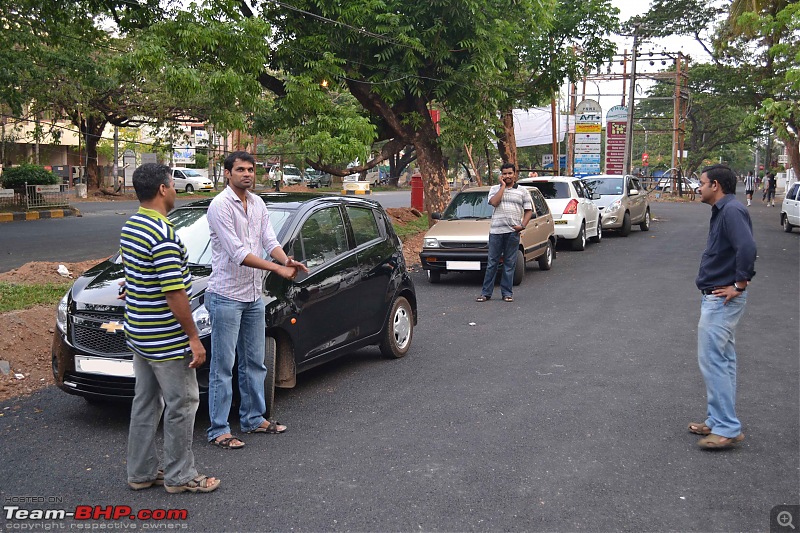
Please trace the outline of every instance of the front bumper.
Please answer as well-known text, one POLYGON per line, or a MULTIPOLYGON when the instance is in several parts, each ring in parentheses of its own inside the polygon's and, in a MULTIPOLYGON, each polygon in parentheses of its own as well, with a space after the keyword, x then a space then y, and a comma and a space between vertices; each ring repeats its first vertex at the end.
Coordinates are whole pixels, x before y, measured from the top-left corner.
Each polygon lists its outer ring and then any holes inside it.
POLYGON ((424 249, 420 254, 421 266, 426 270, 433 270, 442 272, 455 271, 486 270, 488 259, 488 249, 468 249, 454 250, 446 249, 424 249), (461 265, 459 268, 455 263, 461 265), (447 268, 449 263, 451 268, 447 268))
POLYGON ((601 211, 602 217, 602 229, 617 229, 622 227, 625 211, 620 209, 612 213, 606 213, 605 210, 601 211))

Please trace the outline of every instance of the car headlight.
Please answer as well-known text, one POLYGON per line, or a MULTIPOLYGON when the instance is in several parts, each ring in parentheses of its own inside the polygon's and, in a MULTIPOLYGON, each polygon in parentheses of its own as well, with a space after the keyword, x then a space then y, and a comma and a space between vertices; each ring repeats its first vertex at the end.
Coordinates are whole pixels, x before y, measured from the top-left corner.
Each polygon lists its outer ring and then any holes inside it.
POLYGON ((192 312, 192 316, 198 331, 198 335, 202 337, 211 334, 211 321, 209 312, 204 304, 201 304, 192 312))
POLYGON ((71 291, 67 291, 67 292, 60 301, 58 305, 57 310, 56 324, 58 328, 62 333, 66 332, 67 317, 68 309, 68 298, 71 291))
POLYGON ((621 202, 618 198, 608 206, 605 210, 606 213, 613 213, 619 210, 622 206, 621 202))
POLYGON ((439 243, 438 239, 434 238, 430 238, 426 237, 424 240, 424 247, 427 248, 437 248, 439 247, 439 243))

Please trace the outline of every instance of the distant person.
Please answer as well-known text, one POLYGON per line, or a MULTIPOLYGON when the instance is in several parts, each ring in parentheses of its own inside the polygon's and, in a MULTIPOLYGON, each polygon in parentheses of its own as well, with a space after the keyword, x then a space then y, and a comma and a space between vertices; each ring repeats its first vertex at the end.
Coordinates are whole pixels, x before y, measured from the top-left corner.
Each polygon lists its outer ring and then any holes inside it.
POLYGON ((171 170, 167 166, 150 163, 139 166, 133 174, 133 186, 140 204, 138 212, 130 218, 122 228, 120 246, 124 270, 125 332, 127 343, 133 352, 133 364, 135 376, 135 394, 131 410, 127 454, 127 474, 129 487, 136 490, 164 485, 167 492, 211 492, 219 486, 220 480, 197 473, 192 449, 192 436, 199 397, 196 369, 205 362, 206 351, 199 338, 189 303, 192 287, 186 249, 165 215, 174 207, 176 196, 171 170), (163 469, 159 470, 156 446, 156 434, 162 415, 164 424, 163 469))
POLYGON ((246 433, 283 433, 287 427, 264 417, 266 406, 264 387, 267 371, 264 361, 265 345, 265 305, 261 295, 265 270, 287 279, 294 279, 298 271, 309 272, 305 265, 288 257, 276 238, 265 203, 249 190, 255 179, 253 155, 237 150, 224 159, 224 174, 228 181, 227 187, 211 201, 207 214, 212 246, 212 269, 205 295, 205 304, 210 314, 212 354, 209 379, 209 416, 211 424, 207 432, 209 442, 224 449, 239 449, 245 445, 242 440, 233 436, 228 422, 232 398, 232 373, 235 360, 238 354, 238 383, 240 394, 239 418, 241 430, 246 433), (265 256, 274 258, 278 263, 268 260, 265 256))
POLYGON ((755 188, 755 179, 752 171, 750 171, 744 180, 745 192, 747 200, 747 206, 751 206, 752 199, 755 188))
POLYGON ((476 302, 485 302, 491 298, 500 259, 503 258, 503 269, 500 282, 502 299, 507 302, 513 302, 513 278, 520 239, 520 234, 526 227, 532 216, 532 199, 527 189, 516 184, 517 178, 515 164, 506 163, 501 166, 500 184, 490 187, 488 203, 495 209, 492 215, 488 245, 488 260, 481 295, 476 298, 476 302))
POLYGON ((280 166, 276 166, 274 169, 273 177, 274 189, 276 192, 280 192, 280 186, 282 182, 283 178, 283 172, 280 166))
POLYGON ((774 206, 774 200, 776 192, 777 182, 776 175, 771 172, 766 175, 765 193, 764 197, 767 206, 774 206))
POLYGON ((720 449, 732 447, 745 439, 741 423, 735 413, 737 366, 737 356, 735 350, 735 329, 745 310, 748 284, 755 274, 756 249, 749 212, 735 197, 736 176, 726 165, 714 165, 703 170, 700 180, 700 193, 702 202, 713 206, 706 248, 701 259, 696 285, 703 295, 698 326, 698 362, 707 390, 707 409, 705 422, 691 422, 688 427, 690 432, 704 436, 697 444, 704 449, 720 449))

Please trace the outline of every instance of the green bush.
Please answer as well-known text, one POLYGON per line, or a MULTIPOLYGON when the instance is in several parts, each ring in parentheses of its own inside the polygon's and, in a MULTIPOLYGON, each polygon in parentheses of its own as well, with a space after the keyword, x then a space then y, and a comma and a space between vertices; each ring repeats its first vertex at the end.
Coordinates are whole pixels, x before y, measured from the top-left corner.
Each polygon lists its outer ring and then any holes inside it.
POLYGON ((53 185, 61 183, 62 178, 38 165, 28 164, 24 164, 19 166, 5 169, 0 177, 3 188, 12 189, 19 193, 25 194, 25 182, 29 185, 53 185))
POLYGON ((201 153, 195 153, 195 161, 194 168, 199 169, 204 169, 208 168, 208 155, 201 153))

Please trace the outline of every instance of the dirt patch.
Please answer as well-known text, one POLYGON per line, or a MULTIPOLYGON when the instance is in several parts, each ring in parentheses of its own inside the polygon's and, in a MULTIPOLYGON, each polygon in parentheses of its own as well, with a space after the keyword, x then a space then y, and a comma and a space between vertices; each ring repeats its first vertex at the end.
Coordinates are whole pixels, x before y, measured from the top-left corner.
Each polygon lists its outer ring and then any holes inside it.
MULTIPOLYGON (((9 373, 4 374, 5 364, 0 370, 0 402, 16 397, 29 394, 54 383, 51 370, 51 360, 50 349, 55 328, 56 306, 39 306, 27 310, 15 311, 0 314, 0 361, 8 361, 9 373)), ((106 258, 97 259, 74 263, 43 262, 31 262, 8 272, 0 273, 0 281, 16 283, 41 283, 69 281, 57 272, 59 265, 63 264, 75 279, 90 268, 106 258)))

